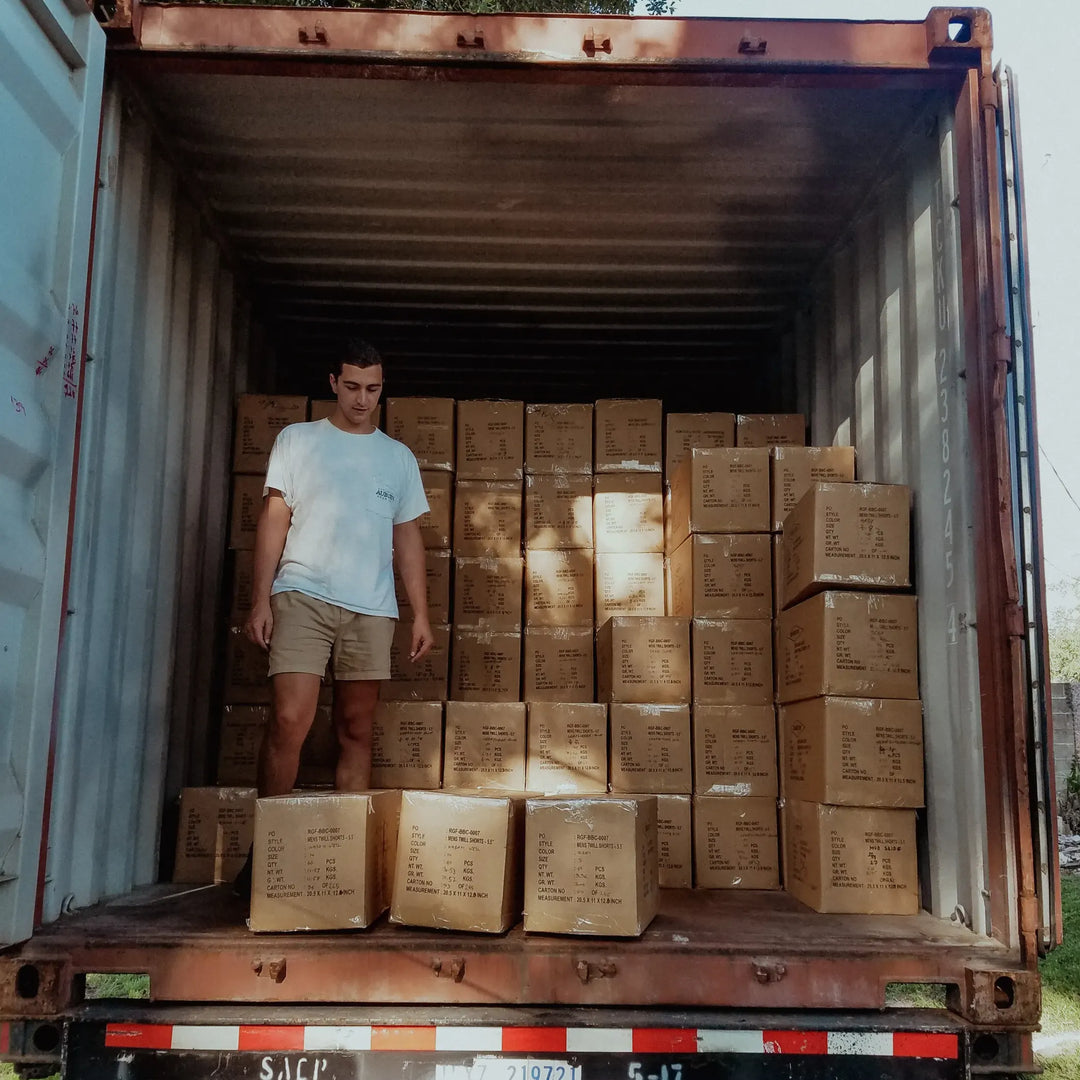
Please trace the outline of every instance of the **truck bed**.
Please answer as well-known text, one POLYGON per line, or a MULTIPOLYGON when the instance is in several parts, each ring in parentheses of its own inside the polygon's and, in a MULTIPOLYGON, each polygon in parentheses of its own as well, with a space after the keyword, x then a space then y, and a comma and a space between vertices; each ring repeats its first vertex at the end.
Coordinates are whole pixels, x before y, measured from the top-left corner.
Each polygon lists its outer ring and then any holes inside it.
POLYGON ((888 983, 912 981, 970 985, 972 969, 1020 970, 1018 959, 993 940, 925 912, 915 916, 819 915, 783 892, 663 890, 660 913, 640 939, 525 935, 518 925, 503 936, 427 930, 390 924, 385 915, 366 931, 252 934, 244 923, 245 908, 226 885, 197 887, 156 884, 59 919, 2 959, 17 970, 33 968, 35 976, 3 980, 6 1013, 60 1014, 81 1000, 82 974, 115 972, 148 974, 153 1002, 294 1002, 719 1007, 762 1008, 881 1008, 888 983))

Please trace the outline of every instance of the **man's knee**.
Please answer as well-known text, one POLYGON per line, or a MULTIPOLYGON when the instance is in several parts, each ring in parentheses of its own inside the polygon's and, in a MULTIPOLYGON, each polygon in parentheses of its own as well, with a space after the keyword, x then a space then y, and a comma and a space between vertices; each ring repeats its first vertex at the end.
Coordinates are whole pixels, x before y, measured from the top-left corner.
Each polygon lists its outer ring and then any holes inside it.
POLYGON ((267 740, 272 748, 278 750, 299 750, 307 736, 314 721, 314 713, 302 708, 294 707, 279 708, 273 711, 267 734, 267 740))

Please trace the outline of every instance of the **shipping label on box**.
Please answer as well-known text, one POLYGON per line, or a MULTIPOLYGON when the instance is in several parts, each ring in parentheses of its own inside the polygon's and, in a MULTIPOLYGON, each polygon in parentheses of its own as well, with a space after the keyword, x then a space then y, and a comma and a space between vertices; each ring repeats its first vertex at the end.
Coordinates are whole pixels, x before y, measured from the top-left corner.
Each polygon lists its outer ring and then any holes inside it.
POLYGON ((772 542, 773 590, 773 618, 777 617, 781 609, 783 582, 783 533, 773 534, 772 542))
POLYGON ((268 674, 269 666, 268 653, 250 641, 238 625, 228 629, 226 645, 226 669, 224 699, 227 704, 268 704, 271 700, 271 687, 268 674))
POLYGON ((233 460, 233 472, 239 473, 265 474, 271 450, 278 433, 289 424, 307 421, 308 399, 303 396, 273 396, 253 394, 242 394, 237 405, 233 460))
POLYGON ((455 561, 453 620, 456 627, 498 630, 520 630, 522 623, 522 592, 524 564, 522 558, 457 557, 455 561))
POLYGON ((918 699, 917 604, 915 596, 883 593, 828 591, 814 596, 780 613, 777 624, 778 654, 777 692, 780 703, 827 695, 854 697, 918 699))
POLYGON ((525 545, 527 549, 593 549, 593 490, 591 477, 560 474, 528 475, 525 486, 525 545))
POLYGON ((608 702, 689 705, 691 690, 690 659, 690 620, 674 617, 613 616, 599 627, 596 641, 598 694, 599 700, 608 702))
POLYGON ((368 926, 389 907, 392 873, 396 858, 400 793, 395 791, 373 791, 360 793, 332 792, 262 798, 256 802, 251 905, 248 926, 253 931, 286 931, 356 929, 368 926))
POLYGON ((523 483, 515 480, 500 481, 460 480, 455 484, 454 533, 453 551, 458 556, 520 557, 522 546, 523 483))
POLYGON ((258 520, 263 506, 263 493, 265 478, 261 475, 234 475, 232 479, 232 497, 230 515, 229 548, 236 550, 254 550, 258 520))
POLYGON ((924 805, 923 728, 921 702, 913 700, 820 697, 782 707, 780 719, 784 729, 785 794, 798 800, 840 805, 916 808, 924 805))
POLYGON ((418 661, 411 661, 412 628, 411 623, 399 621, 395 629, 391 647, 391 678, 380 685, 380 699, 385 700, 444 701, 448 695, 451 627, 447 625, 432 625, 434 643, 431 650, 418 661))
POLYGON ((522 702, 471 702, 453 700, 446 702, 443 778, 445 788, 486 790, 521 791, 525 789, 526 725, 526 705, 522 702))
POLYGON ((777 806, 774 797, 727 797, 695 795, 693 799, 694 867, 696 887, 706 889, 778 889, 780 885, 777 806))
POLYGON ((438 789, 441 785, 443 741, 443 703, 439 701, 379 701, 373 718, 371 785, 376 788, 438 789))
POLYGON ((585 702, 573 703, 532 701, 527 706, 527 742, 526 789, 545 794, 593 794, 606 792, 608 779, 608 725, 607 706, 599 703, 585 702))
POLYGON ((594 622, 593 551, 585 549, 565 550, 545 550, 527 549, 525 557, 525 620, 527 626, 573 626, 590 625, 594 622))
POLYGON ((412 450, 421 470, 438 470, 453 472, 455 467, 455 398, 395 397, 386 399, 386 433, 400 441, 412 450))
MULTIPOLYGON (((433 624, 449 622, 451 617, 451 569, 453 556, 449 548, 425 548, 426 587, 429 621, 433 624)), ((395 592, 401 621, 412 620, 413 611, 396 565, 394 569, 395 592)))
POLYGON ((208 883, 232 881, 244 865, 252 841, 256 791, 254 787, 191 787, 180 790, 179 822, 172 881, 179 883, 208 883))
POLYGON ((666 559, 668 614, 685 616, 742 619, 768 619, 772 617, 773 592, 771 538, 763 534, 692 534, 666 559))
POLYGON ((234 551, 232 560, 230 621, 235 624, 243 623, 250 614, 253 600, 254 572, 254 551, 249 549, 234 551))
POLYGON ((525 408, 525 470, 527 474, 571 473, 591 476, 593 469, 593 405, 589 403, 566 404, 527 404, 525 408))
POLYGON ((521 794, 404 791, 401 797, 401 814, 390 918, 393 923, 439 929, 502 933, 518 921, 521 911, 521 866, 524 799, 521 794))
POLYGON ((613 616, 664 616, 665 610, 664 556, 657 552, 640 553, 611 553, 595 555, 595 622, 600 625, 613 616))
POLYGON ((853 447, 837 446, 817 447, 774 446, 771 452, 772 506, 772 529, 777 532, 783 529, 785 519, 812 484, 819 482, 853 483, 855 479, 855 452, 853 447))
POLYGON ((771 525, 769 453, 767 449, 730 449, 692 449, 672 478, 667 494, 666 549, 670 554, 692 533, 769 533, 771 525))
POLYGON ((733 413, 715 412, 697 413, 669 413, 666 418, 665 461, 664 476, 669 483, 686 454, 694 447, 707 448, 733 447, 735 443, 735 417, 733 413))
POLYGON ((898 485, 838 483, 812 483, 785 521, 783 603, 785 607, 826 588, 849 587, 860 589, 903 589, 910 585, 909 559, 910 537, 910 488, 898 485))
POLYGON ((772 705, 718 706, 694 705, 693 712, 694 793, 702 795, 776 797, 778 788, 776 716, 772 705))
POLYGON ((749 447, 803 446, 806 442, 806 421, 803 414, 738 414, 736 418, 736 447, 749 447))
POLYGON ((425 470, 420 473, 430 510, 421 515, 419 521, 423 542, 426 549, 450 549, 452 540, 453 516, 454 476, 450 473, 432 470, 425 470))
POLYGON ((819 912, 912 915, 920 911, 914 810, 830 806, 788 798, 784 805, 784 888, 799 900, 819 912))
POLYGON ((774 697, 773 657, 773 636, 771 620, 693 619, 692 626, 693 702, 702 705, 771 705, 774 697))
POLYGON ((526 932, 638 937, 654 918, 659 906, 659 882, 656 796, 645 795, 584 795, 528 799, 526 806, 526 834, 524 928, 526 932))
POLYGON ((217 784, 223 786, 255 786, 257 782, 258 755, 270 716, 270 705, 226 705, 223 710, 218 742, 219 748, 216 775, 217 784))
POLYGON ((593 505, 595 550, 599 553, 662 552, 664 548, 664 500, 661 476, 657 473, 613 473, 596 475, 593 486, 593 505))
POLYGON ((662 413, 662 400, 655 399, 615 398, 597 400, 594 405, 594 471, 598 473, 621 472, 649 472, 662 473, 663 460, 662 449, 663 434, 662 413))
POLYGON ((458 479, 499 480, 521 479, 524 473, 523 458, 523 433, 524 403, 520 401, 492 400, 462 400, 457 402, 457 442, 456 475, 458 479))
POLYGON ((690 712, 688 705, 614 704, 609 705, 610 749, 609 779, 612 792, 689 794, 693 787, 691 759, 690 712))
POLYGON ((458 701, 471 702, 519 702, 521 698, 521 670, 522 636, 520 631, 498 631, 461 629, 455 626, 451 654, 450 697, 458 701))
POLYGON ((691 888, 693 884, 692 800, 690 795, 659 794, 657 798, 658 828, 658 854, 659 884, 661 888, 691 888))
POLYGON ((523 676, 522 697, 524 701, 573 702, 592 702, 595 696, 595 657, 593 628, 591 624, 583 627, 551 627, 535 626, 526 628, 523 641, 523 676))

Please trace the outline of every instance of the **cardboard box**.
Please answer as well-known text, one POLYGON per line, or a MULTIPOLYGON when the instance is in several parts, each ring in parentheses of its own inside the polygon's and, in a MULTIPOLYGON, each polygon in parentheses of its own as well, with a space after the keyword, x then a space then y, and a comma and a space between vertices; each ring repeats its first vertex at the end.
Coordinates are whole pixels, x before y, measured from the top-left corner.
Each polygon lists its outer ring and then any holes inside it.
POLYGON ((667 493, 666 550, 670 553, 677 549, 691 533, 769 533, 771 526, 769 455, 768 449, 740 449, 736 448, 702 449, 693 448, 672 477, 667 493))
POLYGON ((458 479, 497 480, 521 480, 524 474, 523 424, 525 404, 521 401, 491 400, 462 400, 457 402, 457 442, 456 475, 458 479))
POLYGON ((256 802, 251 904, 248 925, 252 931, 290 931, 366 928, 389 907, 392 876, 396 853, 400 793, 396 791, 371 791, 359 793, 331 792, 261 798, 256 802))
POLYGON ((455 627, 494 630, 509 630, 520 631, 522 623, 522 594, 524 562, 522 558, 456 557, 455 562, 453 618, 455 627))
POLYGON ((778 787, 776 716, 772 705, 718 706, 694 705, 692 712, 692 728, 695 795, 736 796, 777 797, 778 787))
POLYGON ((238 705, 224 705, 219 733, 216 781, 219 786, 256 786, 258 755, 270 716, 270 705, 238 705))
POLYGON ((853 483, 855 479, 855 451, 853 447, 839 446, 816 447, 774 446, 771 451, 772 528, 775 533, 782 530, 785 519, 812 484, 819 482, 853 483))
POLYGON ((802 446, 806 444, 806 422, 804 414, 738 414, 736 418, 736 446, 747 447, 802 446))
POLYGON ((665 612, 664 555, 657 552, 640 553, 612 553, 595 555, 595 621, 598 626, 613 616, 663 616, 665 612))
POLYGON ((771 705, 774 697, 773 651, 772 624, 770 620, 693 619, 692 627, 693 702, 697 705, 771 705))
POLYGON ((454 398, 394 397, 385 400, 386 433, 411 448, 421 470, 437 470, 453 472, 455 468, 455 402, 454 398))
POLYGON ((528 475, 525 485, 525 545, 527 549, 593 549, 593 486, 591 477, 561 474, 528 475))
POLYGON ((898 485, 838 483, 816 483, 811 485, 784 522, 785 552, 783 587, 784 608, 826 588, 849 587, 859 589, 904 589, 910 585, 909 555, 910 543, 910 488, 898 485))
POLYGON ((373 721, 371 786, 377 788, 439 789, 442 779, 443 727, 443 703, 439 701, 378 701, 373 721))
POLYGON ((569 626, 592 625, 594 620, 593 551, 587 549, 565 550, 549 550, 527 549, 525 557, 525 621, 527 626, 569 626))
POLYGON ((399 621, 394 633, 391 649, 391 679, 380 684, 380 700, 443 701, 448 697, 450 644, 450 625, 432 624, 434 646, 421 660, 414 662, 409 659, 412 639, 412 623, 399 621))
POLYGON ((693 799, 694 869, 696 887, 704 889, 750 889, 773 890, 780 888, 780 869, 776 799, 769 797, 724 797, 695 795, 693 799))
POLYGON ((583 627, 552 627, 534 626, 525 628, 523 643, 523 664, 522 697, 523 701, 574 702, 592 702, 595 696, 595 657, 593 628, 591 624, 583 627))
POLYGON ((818 912, 913 915, 920 909, 914 810, 830 806, 787 798, 783 809, 785 846, 784 887, 792 895, 818 912))
POLYGON ((181 790, 179 805, 179 821, 172 881, 179 883, 208 883, 232 881, 244 865, 252 840, 256 792, 254 787, 189 787, 181 790))
POLYGON ((659 883, 661 888, 691 888, 693 883, 692 796, 679 794, 657 794, 658 857, 659 883))
POLYGON ((693 787, 691 759, 690 708, 685 705, 665 705, 613 703, 609 707, 610 751, 609 776, 611 791, 618 792, 689 794, 693 787))
POLYGON ((567 404, 527 404, 525 408, 525 470, 527 474, 572 474, 591 475, 593 471, 593 405, 589 403, 567 404))
POLYGON ((780 717, 784 730, 785 794, 792 799, 838 805, 913 808, 924 806, 923 724, 921 702, 913 700, 820 697, 782 707, 780 717))
POLYGON ((773 614, 774 620, 781 609, 783 581, 783 533, 775 533, 772 538, 773 593, 773 614))
POLYGON ((530 798, 526 804, 524 930, 530 932, 636 937, 643 932, 655 916, 659 905, 657 813, 656 797, 647 795, 597 795, 530 798))
POLYGON ((669 413, 666 418, 665 459, 664 477, 670 481, 682 460, 692 447, 709 448, 734 447, 735 443, 735 417, 733 413, 717 412, 702 412, 698 413, 669 413))
MULTIPOLYGON (((451 570, 453 557, 449 548, 425 548, 426 586, 429 619, 432 624, 447 623, 451 622, 451 570)), ((396 565, 394 571, 395 589, 400 621, 412 621, 413 611, 396 565)))
POLYGON ((771 619, 773 612, 772 538, 763 534, 695 534, 689 536, 666 558, 667 614, 680 616, 743 619, 771 619))
POLYGON ((234 475, 232 481, 232 495, 230 514, 229 548, 236 550, 250 550, 254 548, 257 525, 263 504, 264 474, 256 475, 234 475))
POLYGON ((274 440, 281 429, 293 423, 306 422, 308 413, 308 398, 301 396, 273 396, 253 394, 241 394, 237 403, 232 470, 236 473, 265 474, 274 440))
POLYGON ((454 627, 451 657, 450 697, 457 701, 470 702, 519 702, 521 698, 521 668, 522 636, 520 631, 469 630, 454 627))
POLYGON ((521 911, 521 865, 524 799, 521 794, 403 791, 390 922, 439 929, 502 933, 518 921, 521 911))
POLYGON ((480 480, 460 480, 455 485, 453 553, 458 556, 516 557, 521 555, 522 543, 523 483, 515 480, 484 481, 480 480))
POLYGON ((608 773, 608 711, 606 705, 588 702, 576 703, 531 701, 527 706, 527 753, 525 786, 528 790, 546 794, 589 794, 606 793, 608 773))
POLYGON ((777 623, 778 651, 777 695, 781 704, 826 695, 856 697, 918 699, 917 604, 915 596, 881 593, 826 591, 781 612, 777 623))
POLYGON ((595 550, 599 553, 662 552, 664 548, 664 497, 660 473, 613 473, 595 476, 593 488, 593 503, 595 550))
POLYGON ((269 662, 268 653, 248 640, 241 626, 231 626, 227 631, 224 697, 225 704, 269 704, 271 700, 271 687, 268 674, 269 662))
POLYGON ((658 399, 615 398, 597 400, 594 405, 594 473, 625 472, 649 472, 662 473, 663 460, 662 447, 663 436, 662 401, 658 399))
POLYGON ((236 624, 246 621, 252 606, 254 578, 254 552, 250 549, 234 551, 232 556, 230 622, 236 624))
POLYGON ((445 788, 483 790, 521 791, 525 789, 526 729, 526 704, 518 701, 484 702, 451 700, 446 703, 443 769, 443 783, 445 788))
POLYGON ((451 548, 453 521, 454 477, 451 473, 433 470, 425 470, 420 473, 430 509, 420 517, 419 521, 425 549, 447 549, 451 548))
POLYGON ((601 702, 689 705, 691 690, 690 657, 690 619, 675 617, 612 616, 599 627, 596 641, 598 696, 601 702))

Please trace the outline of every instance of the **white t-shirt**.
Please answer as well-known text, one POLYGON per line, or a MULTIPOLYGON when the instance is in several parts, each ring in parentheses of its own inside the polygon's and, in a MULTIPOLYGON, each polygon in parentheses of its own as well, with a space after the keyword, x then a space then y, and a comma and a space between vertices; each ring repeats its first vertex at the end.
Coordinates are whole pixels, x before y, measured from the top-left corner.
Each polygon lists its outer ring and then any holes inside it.
POLYGON ((417 518, 429 508, 416 458, 408 447, 377 429, 369 434, 348 433, 326 420, 288 425, 276 437, 269 460, 264 489, 278 488, 293 516, 271 592, 297 591, 355 612, 396 618, 398 614, 392 566, 393 526, 417 518))

